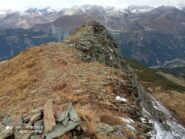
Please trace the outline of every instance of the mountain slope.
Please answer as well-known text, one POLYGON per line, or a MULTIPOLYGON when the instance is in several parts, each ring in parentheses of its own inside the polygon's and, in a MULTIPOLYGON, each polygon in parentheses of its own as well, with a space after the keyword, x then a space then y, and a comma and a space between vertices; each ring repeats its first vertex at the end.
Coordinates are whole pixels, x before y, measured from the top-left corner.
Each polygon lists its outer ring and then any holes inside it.
POLYGON ((8 29, 6 30, 2 30, 0 34, 0 40, 1 44, 0 49, 1 49, 0 54, 0 59, 2 60, 7 59, 19 53, 27 48, 31 47, 34 45, 38 45, 44 43, 53 41, 57 41, 57 38, 47 30, 42 30, 32 29, 28 30, 20 29, 8 29))
POLYGON ((24 12, 12 11, 8 10, 1 13, 0 11, 0 29, 15 29, 17 28, 28 29, 32 27, 37 24, 42 24, 51 22, 57 19, 58 17, 58 12, 48 7, 47 7, 43 9, 31 8, 29 9, 24 12))
MULTIPOLYGON (((28 10, 30 14, 22 17, 19 13, 13 13, 1 19, 0 23, 9 26, 8 28, 12 32, 16 32, 16 28, 9 28, 13 25, 19 25, 19 27, 24 27, 24 23, 29 23, 28 27, 26 31, 22 31, 28 36, 28 40, 33 42, 28 44, 24 40, 18 39, 18 43, 15 44, 23 47, 21 48, 26 48, 30 46, 38 45, 37 41, 42 42, 42 38, 33 39, 30 35, 36 32, 43 32, 41 33, 45 38, 47 40, 54 41, 58 40, 58 41, 62 40, 71 33, 79 26, 90 21, 97 21, 107 27, 109 31, 114 37, 120 47, 121 53, 123 57, 133 58, 139 61, 139 62, 148 66, 162 66, 168 61, 172 61, 175 59, 180 59, 184 61, 185 50, 184 48, 185 40, 184 36, 185 32, 185 21, 184 19, 185 13, 184 9, 178 9, 174 7, 165 7, 165 6, 156 8, 146 7, 131 7, 127 9, 117 9, 113 7, 105 7, 98 6, 87 5, 79 7, 74 7, 67 9, 63 9, 59 12, 52 12, 48 15, 49 14, 37 14, 41 11, 47 10, 32 9, 28 10), (33 23, 29 22, 33 21, 33 23)), ((14 44, 14 40, 6 40, 13 35, 7 33, 7 31, 2 28, 0 34, 9 34, 1 36, 2 42, 5 46, 2 47, 3 54, 0 55, 0 59, 6 59, 19 52, 24 49, 17 50, 13 48, 14 44), (13 45, 11 48, 9 45, 9 43, 13 45)), ((16 34, 12 34, 16 36, 16 34)))
POLYGON ((138 82, 133 70, 122 61, 119 55, 118 48, 106 29, 103 26, 96 22, 92 22, 84 25, 62 42, 44 44, 39 47, 30 48, 9 60, 0 64, 0 85, 3 86, 0 90, 0 104, 1 108, 0 110, 1 118, 8 115, 12 115, 18 113, 24 113, 36 108, 43 106, 48 99, 53 99, 55 104, 63 104, 67 102, 72 102, 81 119, 85 122, 86 128, 85 133, 77 134, 78 137, 83 139, 89 134, 94 136, 99 139, 103 138, 107 139, 116 138, 114 139, 125 138, 152 138, 165 136, 170 139, 175 137, 183 138, 185 129, 175 120, 168 110, 164 108, 161 104, 145 91, 143 87, 138 82), (124 99, 127 101, 121 102, 117 97, 124 99))
POLYGON ((135 68, 135 71, 139 77, 139 78, 143 83, 147 83, 145 84, 146 89, 148 87, 147 84, 148 82, 150 85, 148 86, 154 86, 152 87, 158 86, 162 87, 165 90, 176 90, 182 92, 184 92, 185 90, 185 88, 181 85, 176 84, 173 82, 163 77, 163 76, 157 73, 161 71, 159 68, 159 70, 155 69, 150 69, 145 66, 144 66, 136 61, 137 60, 125 59, 126 63, 130 65, 134 70, 135 68))
POLYGON ((146 89, 147 90, 153 95, 157 97, 160 101, 172 111, 176 117, 180 119, 183 124, 185 124, 184 122, 185 120, 185 113, 183 109, 184 109, 185 105, 184 98, 185 100, 185 88, 183 83, 184 82, 177 78, 176 78, 169 74, 167 75, 164 73, 159 69, 156 70, 145 67, 134 60, 128 60, 127 58, 126 63, 128 64, 133 68, 138 76, 138 78, 139 80, 146 89))
POLYGON ((185 52, 183 46, 185 41, 184 38, 184 23, 185 21, 183 17, 184 17, 185 13, 184 11, 173 7, 164 7, 164 6, 152 10, 152 11, 140 14, 132 15, 128 15, 131 19, 126 27, 124 31, 118 39, 121 41, 120 43, 122 51, 122 55, 128 57, 133 58, 146 65, 152 66, 155 65, 163 65, 166 61, 170 61, 178 57, 180 59, 184 59, 185 52))
MULTIPOLYGON (((134 96, 129 96, 127 93, 127 88, 124 87, 127 81, 125 75, 120 70, 112 68, 100 63, 95 58, 93 61, 85 62, 83 58, 86 54, 79 48, 71 47, 65 43, 48 43, 41 46, 31 48, 0 65, 0 85, 3 86, 0 90, 0 100, 1 111, 0 109, 1 118, 8 115, 12 115, 18 113, 24 113, 38 107, 42 106, 47 100, 52 98, 55 104, 62 104, 68 102, 72 102, 81 119, 83 119, 87 125, 87 131, 96 136, 96 138, 126 138, 131 137, 135 138, 143 135, 141 131, 151 128, 149 126, 141 122, 135 122, 129 126, 134 126, 135 130, 134 132, 126 126, 127 122, 125 123, 121 118, 131 117, 128 110, 134 102, 134 96), (116 101, 116 96, 119 95, 126 98, 129 103, 124 106, 116 101), (114 129, 114 133, 108 134, 109 130, 114 129), (100 117, 107 117, 107 113, 109 115, 107 120, 100 117), (124 91, 120 88, 125 88, 124 91), (103 132, 101 128, 105 129, 103 132), (138 127, 142 125, 142 128, 138 127)), ((104 41, 96 39, 102 36, 94 34, 92 28, 94 28, 93 24, 89 24, 79 30, 79 35, 85 33, 91 35, 92 38, 86 37, 93 41, 96 46, 90 47, 95 50, 102 50, 102 55, 105 48, 105 54, 111 54, 115 57, 115 54, 109 50, 111 47, 117 49, 111 39, 108 38, 103 34, 104 41), (109 44, 103 45, 106 40, 109 41, 109 44)), ((104 32, 106 30, 101 25, 96 24, 98 30, 99 27, 104 30, 99 30, 104 32)), ((111 61, 106 65, 114 66, 111 61)), ((75 38, 75 35, 71 36, 71 40, 75 38)), ((101 60, 106 60, 105 56, 101 60)), ((78 135, 81 139, 83 136, 78 135)), ((88 45, 84 46, 88 48, 88 45)))
POLYGON ((0 30, 0 41, 2 44, 0 47, 0 60, 2 60, 7 59, 24 50, 32 46, 39 45, 43 43, 54 41, 60 41, 62 40, 71 33, 79 26, 83 24, 93 20, 93 18, 89 16, 84 14, 85 15, 68 16, 64 16, 58 19, 51 23, 36 25, 33 27, 29 29, 21 29, 23 28, 15 29, 6 29, 0 30))

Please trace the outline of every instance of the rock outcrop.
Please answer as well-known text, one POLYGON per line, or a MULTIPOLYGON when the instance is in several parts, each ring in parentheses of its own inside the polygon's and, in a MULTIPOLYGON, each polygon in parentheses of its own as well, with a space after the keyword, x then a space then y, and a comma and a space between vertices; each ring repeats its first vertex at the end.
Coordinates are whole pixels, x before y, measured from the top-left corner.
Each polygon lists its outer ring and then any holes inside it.
POLYGON ((48 139, 55 138, 59 137, 72 130, 75 132, 74 130, 77 129, 77 125, 79 130, 81 130, 80 123, 80 119, 78 116, 71 103, 61 105, 57 106, 53 106, 52 100, 48 100, 44 106, 44 108, 38 109, 36 109, 22 115, 21 114, 9 117, 5 117, 2 121, 2 124, 0 124, 0 138, 2 139, 6 138, 25 139, 30 139, 28 138, 35 139, 39 139, 44 138, 48 139))

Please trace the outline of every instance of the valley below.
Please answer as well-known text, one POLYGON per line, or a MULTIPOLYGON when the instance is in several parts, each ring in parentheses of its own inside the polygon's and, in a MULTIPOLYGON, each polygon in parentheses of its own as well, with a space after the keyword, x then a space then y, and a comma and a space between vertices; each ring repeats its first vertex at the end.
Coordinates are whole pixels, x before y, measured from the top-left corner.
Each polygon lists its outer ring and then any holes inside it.
POLYGON ((185 40, 185 26, 184 21, 185 12, 184 8, 179 9, 179 8, 167 6, 163 6, 155 8, 149 7, 139 7, 131 7, 124 9, 120 9, 113 7, 105 7, 94 5, 85 5, 64 9, 58 11, 46 9, 29 9, 21 13, 17 12, 8 13, 0 17, 0 43, 2 44, 0 48, 0 60, 7 59, 26 49, 27 48, 47 42, 56 41, 61 41, 70 34, 75 31, 76 28, 91 21, 97 21, 104 25, 109 31, 109 32, 114 38, 119 46, 120 53, 123 58, 128 58, 135 59, 141 63, 148 66, 162 66, 170 61, 174 61, 177 59, 184 61, 185 50, 184 46, 185 40))

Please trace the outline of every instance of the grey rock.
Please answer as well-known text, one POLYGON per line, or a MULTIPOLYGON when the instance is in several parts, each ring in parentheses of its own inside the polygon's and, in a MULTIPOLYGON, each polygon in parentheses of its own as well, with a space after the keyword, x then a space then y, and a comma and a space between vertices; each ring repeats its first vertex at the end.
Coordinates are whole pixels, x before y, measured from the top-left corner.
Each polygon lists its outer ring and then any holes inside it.
POLYGON ((69 115, 71 120, 74 122, 76 122, 80 120, 80 117, 79 119, 78 115, 72 105, 71 103, 71 107, 69 115))
POLYGON ((31 125, 35 122, 41 119, 42 114, 40 113, 36 113, 38 114, 35 114, 31 117, 29 122, 28 125, 31 125))
POLYGON ((67 117, 62 121, 62 125, 65 126, 66 126, 69 120, 69 117, 67 117))
POLYGON ((75 122, 69 121, 65 127, 60 124, 57 124, 53 130, 52 132, 46 133, 46 139, 51 139, 62 136, 62 135, 71 130, 76 129, 74 128, 80 124, 80 122, 75 122))
POLYGON ((4 124, 6 126, 13 126, 13 127, 17 126, 21 126, 23 123, 23 119, 22 115, 12 115, 14 116, 6 117, 2 120, 2 124, 4 124))
POLYGON ((72 103, 68 103, 66 104, 65 104, 58 106, 55 107, 54 110, 56 121, 60 122, 66 119, 68 116, 69 114, 70 119, 75 122, 75 121, 79 121, 80 119, 78 116, 78 115, 72 105, 72 103))
POLYGON ((56 121, 60 122, 64 120, 64 118, 65 120, 67 116, 68 118, 68 115, 71 109, 72 105, 71 103, 66 103, 68 104, 64 104, 59 106, 55 106, 54 108, 54 112, 56 120, 56 121))
POLYGON ((31 139, 41 139, 41 136, 37 135, 33 135, 32 134, 31 139))
POLYGON ((34 133, 34 131, 28 130, 20 130, 15 132, 14 133, 14 138, 17 139, 30 139, 30 138, 34 133))
POLYGON ((44 129, 44 125, 43 120, 40 120, 34 123, 34 127, 37 132, 38 133, 42 133, 44 129))
POLYGON ((30 138, 33 133, 28 133, 21 138, 22 139, 30 139, 30 138))
POLYGON ((36 121, 34 124, 34 126, 43 126, 43 120, 38 120, 40 121, 36 121))
POLYGON ((0 139, 5 139, 12 136, 13 135, 13 131, 7 132, 6 127, 4 125, 0 124, 0 139))
POLYGON ((23 115, 23 121, 26 122, 26 123, 30 121, 30 120, 34 115, 38 115, 43 113, 43 109, 42 111, 39 107, 39 109, 32 110, 32 111, 27 113, 23 115))
POLYGON ((45 131, 46 133, 52 131, 56 124, 54 114, 53 108, 53 104, 52 100, 49 100, 49 102, 48 100, 44 106, 44 123, 45 131))
POLYGON ((106 134, 117 130, 119 126, 112 126, 108 124, 103 123, 100 123, 96 124, 94 128, 99 132, 106 134))
POLYGON ((82 45, 84 44, 79 44, 81 45, 76 46, 77 48, 83 51, 89 51, 90 49, 90 47, 84 46, 82 45))

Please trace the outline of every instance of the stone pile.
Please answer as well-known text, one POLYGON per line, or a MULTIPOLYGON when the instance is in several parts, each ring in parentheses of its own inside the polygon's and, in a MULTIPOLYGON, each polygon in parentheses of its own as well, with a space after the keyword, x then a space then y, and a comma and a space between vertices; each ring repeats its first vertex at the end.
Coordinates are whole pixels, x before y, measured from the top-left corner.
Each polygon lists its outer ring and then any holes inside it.
POLYGON ((61 105, 53 105, 52 100, 49 100, 44 106, 43 108, 39 108, 27 113, 21 115, 15 115, 4 118, 0 124, 0 139, 10 138, 11 139, 43 139, 41 138, 51 139, 63 136, 67 132, 79 127, 80 123, 80 119, 78 115, 72 105, 72 103, 68 103, 61 105))

